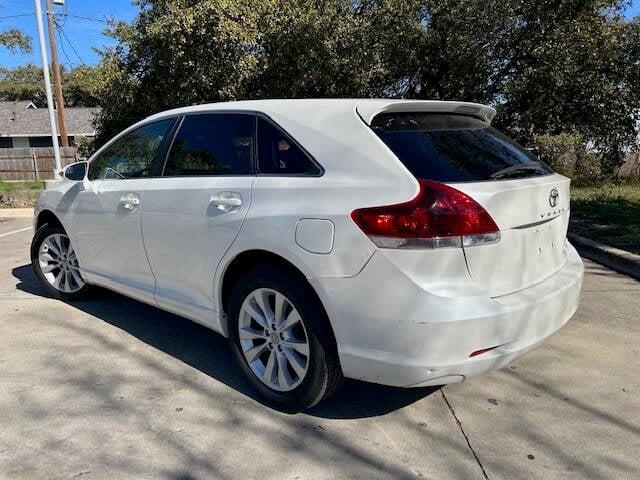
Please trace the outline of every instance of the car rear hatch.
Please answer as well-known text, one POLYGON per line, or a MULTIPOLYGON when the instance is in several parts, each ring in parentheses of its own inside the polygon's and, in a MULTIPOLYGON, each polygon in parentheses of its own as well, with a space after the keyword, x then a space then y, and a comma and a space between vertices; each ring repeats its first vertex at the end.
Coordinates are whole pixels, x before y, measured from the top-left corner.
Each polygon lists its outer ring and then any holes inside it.
POLYGON ((464 247, 465 256, 470 275, 478 285, 492 296, 498 296, 520 290, 542 281, 559 270, 565 263, 565 245, 569 214, 569 179, 560 175, 552 175, 517 180, 479 183, 449 184, 478 202, 493 218, 500 230, 501 237, 499 242, 493 244, 464 247))
MULTIPOLYGON (((436 201, 414 199, 411 208, 433 202, 428 208, 432 216, 425 221, 437 226, 439 218, 454 218, 442 216, 440 206, 448 204, 450 198, 465 210, 464 215, 473 220, 481 216, 482 228, 491 223, 498 234, 461 235, 459 244, 438 238, 422 245, 426 248, 463 248, 469 274, 479 288, 494 297, 521 290, 542 281, 562 268, 565 262, 565 245, 569 214, 569 179, 555 173, 526 150, 490 126, 487 118, 451 112, 446 113, 406 111, 392 112, 386 111, 371 117, 370 126, 404 165, 421 183, 421 195, 426 198, 429 189, 439 191, 436 201), (458 200, 456 191, 462 192, 458 200)), ((378 239, 375 224, 395 214, 383 211, 385 207, 376 207, 377 217, 366 219, 367 211, 361 215, 357 211, 354 218, 376 243, 384 248, 419 248, 414 237, 398 246, 378 239)), ((411 223, 403 217, 403 225, 411 223)))

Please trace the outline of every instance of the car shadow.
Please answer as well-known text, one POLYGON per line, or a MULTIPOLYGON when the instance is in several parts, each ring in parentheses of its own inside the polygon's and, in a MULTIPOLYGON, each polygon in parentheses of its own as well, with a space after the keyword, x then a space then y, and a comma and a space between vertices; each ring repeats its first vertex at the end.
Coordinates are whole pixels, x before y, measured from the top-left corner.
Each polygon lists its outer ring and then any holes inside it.
MULTIPOLYGON (((178 316, 111 291, 97 288, 92 299, 71 302, 67 304, 128 333, 143 342, 185 363, 256 401, 260 401, 236 364, 227 339, 205 327, 178 316)), ((382 415, 400 409, 417 401, 436 391, 437 387, 408 389, 389 387, 347 379, 341 389, 333 396, 304 413, 322 418, 347 419, 372 417, 382 415)), ((36 277, 30 265, 23 265, 12 270, 12 274, 19 281, 15 287, 24 292, 43 297, 49 296, 36 277)))

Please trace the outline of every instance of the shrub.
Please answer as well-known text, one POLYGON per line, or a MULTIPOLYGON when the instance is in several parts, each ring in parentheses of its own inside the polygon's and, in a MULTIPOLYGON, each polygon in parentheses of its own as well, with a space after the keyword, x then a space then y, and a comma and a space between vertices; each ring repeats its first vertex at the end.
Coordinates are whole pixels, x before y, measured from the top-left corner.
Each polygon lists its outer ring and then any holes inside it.
POLYGON ((537 154, 540 160, 548 164, 557 172, 570 178, 589 179, 595 180, 600 177, 602 172, 600 158, 596 153, 588 150, 582 136, 577 133, 561 133, 556 135, 548 134, 536 136, 534 140, 535 148, 537 154))

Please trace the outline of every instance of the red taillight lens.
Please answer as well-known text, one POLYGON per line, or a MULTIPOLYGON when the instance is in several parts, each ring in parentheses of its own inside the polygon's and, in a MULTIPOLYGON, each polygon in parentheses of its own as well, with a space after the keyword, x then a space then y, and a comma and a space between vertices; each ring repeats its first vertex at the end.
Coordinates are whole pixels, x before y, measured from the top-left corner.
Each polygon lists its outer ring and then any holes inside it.
POLYGON ((425 248, 469 246, 497 242, 500 238, 499 228, 484 208, 466 194, 445 184, 428 180, 419 180, 420 190, 415 198, 405 203, 388 206, 358 209, 352 212, 352 219, 371 239, 377 246, 389 248, 425 248))

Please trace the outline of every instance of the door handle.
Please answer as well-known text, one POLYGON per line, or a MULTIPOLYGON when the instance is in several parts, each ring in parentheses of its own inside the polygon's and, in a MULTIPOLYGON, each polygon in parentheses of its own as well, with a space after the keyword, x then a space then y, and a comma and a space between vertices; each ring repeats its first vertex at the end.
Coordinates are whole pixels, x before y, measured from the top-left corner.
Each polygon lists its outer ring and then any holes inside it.
POLYGON ((126 194, 121 197, 119 204, 124 208, 128 210, 133 210, 142 203, 138 195, 130 193, 131 194, 126 194))
POLYGON ((209 204, 224 212, 230 211, 241 206, 242 203, 241 196, 238 192, 226 191, 222 191, 224 192, 219 192, 211 196, 210 199, 209 204))

